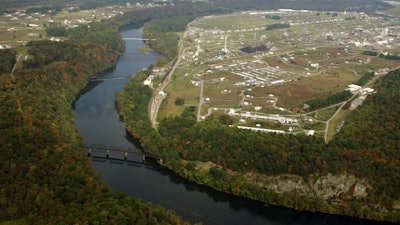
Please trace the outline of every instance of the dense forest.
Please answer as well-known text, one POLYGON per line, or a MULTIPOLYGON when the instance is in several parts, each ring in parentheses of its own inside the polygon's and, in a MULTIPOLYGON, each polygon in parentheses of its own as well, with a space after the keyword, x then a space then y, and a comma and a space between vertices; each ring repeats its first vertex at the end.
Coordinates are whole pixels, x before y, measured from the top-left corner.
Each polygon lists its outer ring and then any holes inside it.
POLYGON ((374 76, 374 72, 366 72, 368 73, 364 73, 359 79, 359 80, 355 82, 356 85, 363 86, 374 76))
MULTIPOLYGON (((100 177, 94 173, 87 159, 82 156, 82 140, 74 124, 71 105, 79 91, 84 87, 90 77, 113 66, 124 48, 124 44, 116 29, 126 21, 119 20, 91 24, 91 30, 83 27, 72 30, 67 41, 61 42, 37 41, 26 44, 28 57, 13 74, 8 74, 15 61, 15 51, 11 50, 2 52, 5 56, 1 66, 7 74, 0 74, 0 150, 0 222, 21 218, 27 224, 186 224, 174 213, 111 190, 102 183, 100 177)), ((136 22, 143 20, 136 18, 136 22)))
POLYGON ((5 73, 10 73, 12 70, 16 61, 17 54, 15 50, 13 49, 0 49, 0 74, 5 73))
POLYGON ((349 98, 353 96, 353 95, 350 91, 346 90, 344 91, 342 91, 329 96, 325 98, 316 98, 309 100, 304 103, 308 105, 307 111, 313 111, 317 109, 323 108, 329 106, 348 100, 349 98))
POLYGON ((46 35, 52 37, 60 37, 67 36, 68 34, 67 29, 64 27, 49 27, 47 28, 46 29, 46 35))
MULTIPOLYGON (((131 81, 118 97, 120 112, 133 135, 140 139, 145 150, 157 151, 162 155, 164 165, 186 178, 215 188, 227 192, 275 204, 306 210, 342 214, 371 219, 393 221, 400 221, 400 216, 396 209, 400 195, 398 174, 400 170, 398 161, 400 156, 398 150, 396 125, 399 110, 387 106, 400 104, 390 97, 400 94, 393 84, 400 84, 399 71, 395 71, 383 79, 377 88, 380 94, 369 98, 366 104, 359 108, 346 121, 343 132, 326 146, 323 139, 301 135, 287 135, 258 133, 245 131, 228 127, 220 123, 217 118, 212 118, 200 123, 196 123, 196 106, 188 107, 181 116, 163 119, 160 123, 158 132, 147 127, 151 125, 147 117, 147 103, 151 97, 147 86, 142 86, 142 81, 150 72, 146 71, 131 81), (331 199, 324 199, 308 197, 295 192, 290 195, 280 195, 261 188, 247 181, 244 174, 250 172, 269 175, 291 174, 301 176, 306 181, 315 175, 340 174, 353 174, 357 177, 368 179, 372 188, 368 188, 368 197, 358 198, 351 197, 351 193, 331 199), (198 162, 211 162, 215 165, 205 172, 197 169, 198 162), (372 126, 382 133, 369 132, 372 126), (394 120, 383 123, 387 116, 394 120), (390 127, 390 135, 384 133, 390 127), (354 122, 360 129, 354 129, 354 122), (389 94, 395 90, 398 92, 389 94), (379 142, 374 141, 381 138, 379 142)), ((347 91, 329 97, 310 102, 314 109, 348 99, 352 94, 347 91)), ((156 23, 147 25, 152 32, 166 32, 178 30, 159 25, 156 23)), ((369 80, 373 74, 367 73, 358 81, 362 84, 369 80)), ((162 42, 157 46, 163 46, 162 42)))
POLYGON ((163 53, 164 56, 159 59, 157 64, 161 65, 171 61, 177 54, 177 50, 178 43, 180 38, 178 32, 183 31, 188 23, 196 17, 193 16, 180 16, 176 17, 173 17, 155 20, 145 24, 143 36, 147 39, 151 39, 147 43, 153 48, 163 53))
POLYGON ((178 117, 164 119, 160 122, 159 133, 146 127, 151 125, 146 116, 147 102, 151 96, 146 86, 142 86, 141 81, 146 75, 139 76, 128 84, 126 89, 119 95, 121 110, 129 129, 135 136, 140 138, 145 149, 160 152, 164 160, 164 164, 179 174, 194 181, 211 186, 219 190, 275 204, 291 207, 302 210, 318 211, 342 214, 378 220, 400 221, 399 213, 393 208, 400 197, 399 192, 400 182, 397 175, 400 171, 399 162, 397 121, 399 109, 387 107, 388 105, 399 106, 399 99, 400 71, 394 71, 384 78, 378 88, 380 93, 369 100, 347 120, 342 132, 327 146, 322 138, 299 135, 287 135, 250 132, 225 126, 215 119, 209 119, 200 123, 196 123, 195 107, 189 107, 178 117), (297 193, 291 195, 278 195, 247 182, 244 174, 249 172, 271 175, 290 174, 301 176, 306 181, 316 174, 322 175, 331 174, 353 174, 357 177, 368 179, 372 187, 368 191, 368 198, 352 198, 351 193, 327 200, 317 199, 297 193), (196 170, 198 161, 217 164, 206 172, 196 170), (372 125, 375 132, 370 132, 372 125), (230 171, 235 171, 233 176, 230 171), (129 105, 129 109, 124 106, 129 105))
MULTIPOLYGON (((158 43, 164 34, 156 34, 164 22, 160 20, 145 26, 152 31, 146 34, 158 41, 151 46, 166 53, 167 59, 173 59, 177 48, 178 38, 175 32, 181 31, 186 23, 197 16, 216 13, 224 13, 238 10, 273 8, 304 8, 304 3, 317 10, 350 9, 357 10, 383 8, 389 5, 374 0, 364 1, 350 1, 340 0, 341 5, 336 2, 303 0, 293 2, 250 0, 215 0, 208 3, 193 4, 185 1, 172 7, 145 9, 139 12, 130 12, 111 20, 91 24, 90 29, 85 26, 68 31, 68 40, 58 43, 45 41, 31 42, 26 45, 28 57, 14 73, 10 73, 15 62, 16 51, 12 50, 0 51, 0 99, 0 219, 4 221, 21 218, 28 224, 187 224, 174 213, 111 190, 101 183, 100 177, 92 171, 90 164, 82 155, 83 142, 74 124, 71 105, 79 91, 84 87, 91 76, 112 67, 125 46, 117 30, 126 26, 140 26, 154 19, 168 18, 176 24, 164 30, 170 43, 158 43)), ((396 115, 399 111, 387 106, 399 105, 398 99, 387 97, 397 95, 391 85, 398 85, 397 75, 389 76, 391 80, 382 80, 382 94, 370 100, 372 106, 366 105, 346 123, 343 134, 326 146, 321 139, 303 136, 260 135, 228 128, 214 119, 195 124, 192 106, 179 117, 166 119, 160 123, 160 132, 152 129, 147 113, 147 106, 153 91, 140 83, 151 71, 142 71, 118 97, 119 107, 129 129, 140 141, 145 150, 160 153, 169 167, 186 177, 228 192, 278 204, 293 206, 299 209, 318 210, 329 209, 324 202, 310 200, 295 193, 283 199, 270 191, 261 197, 263 191, 246 183, 242 176, 228 176, 227 171, 253 171, 266 174, 293 173, 306 178, 313 173, 338 173, 347 171, 362 177, 380 176, 370 191, 369 199, 362 199, 367 204, 380 204, 390 208, 399 199, 398 162, 398 146, 396 134, 377 133, 389 129, 396 131, 396 115), (220 167, 211 167, 207 174, 195 177, 196 166, 191 161, 213 161, 220 167), (360 137, 360 133, 366 132, 368 125, 377 126, 376 133, 360 137), (375 120, 367 123, 354 124, 350 121, 369 121, 371 117, 375 120), (376 101, 383 106, 374 108, 376 101), (174 133, 166 131, 176 127, 174 133), (362 145, 354 146, 362 141, 362 145), (253 163, 254 156, 258 159, 253 163)), ((3 0, 0 11, 6 11, 33 4, 50 5, 53 9, 80 2, 62 1, 3 0)), ((383 213, 378 210, 375 214, 367 210, 356 216, 386 220, 399 221, 397 214, 383 213)), ((111 0, 99 1, 87 1, 82 8, 93 8, 118 2, 111 0)), ((350 214, 359 207, 355 206, 342 214, 350 214)), ((44 10, 33 7, 29 10, 44 10)))
POLYGON ((395 202, 400 199, 400 179, 398 175, 400 172, 400 138, 399 126, 400 110, 400 70, 396 70, 391 72, 383 78, 377 86, 378 93, 373 95, 363 104, 361 108, 350 115, 345 124, 341 132, 328 145, 329 149, 336 152, 344 164, 348 165, 347 169, 361 177, 368 177, 374 181, 374 187, 369 195, 370 201, 380 203, 391 208, 395 202))

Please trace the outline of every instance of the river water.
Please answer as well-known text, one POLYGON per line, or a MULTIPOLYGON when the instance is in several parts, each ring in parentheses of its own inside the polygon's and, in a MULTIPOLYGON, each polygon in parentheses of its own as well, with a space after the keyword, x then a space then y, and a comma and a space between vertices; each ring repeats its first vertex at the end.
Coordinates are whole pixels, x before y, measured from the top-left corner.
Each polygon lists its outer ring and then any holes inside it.
MULTIPOLYGON (((299 212, 281 207, 265 206, 261 203, 225 194, 187 181, 152 162, 146 165, 115 164, 108 161, 102 162, 92 161, 93 168, 103 175, 103 181, 113 189, 135 196, 145 201, 173 210, 184 219, 193 223, 200 222, 205 225, 216 225, 227 224, 231 225, 264 224, 278 225, 298 224, 311 225, 316 224, 320 225, 337 224, 383 224, 378 222, 359 220, 341 216, 335 216, 317 213, 299 212)), ((114 107, 115 94, 121 91, 128 80, 134 73, 155 63, 159 54, 155 52, 144 52, 139 50, 144 47, 143 41, 133 40, 126 40, 126 51, 119 59, 117 64, 113 70, 96 76, 81 93, 74 105, 74 113, 76 117, 76 124, 84 139, 86 145, 96 144, 124 148, 136 148, 132 139, 126 132, 125 124, 121 122, 119 116, 114 107)), ((142 29, 134 29, 121 32, 122 37, 142 38, 142 29)))

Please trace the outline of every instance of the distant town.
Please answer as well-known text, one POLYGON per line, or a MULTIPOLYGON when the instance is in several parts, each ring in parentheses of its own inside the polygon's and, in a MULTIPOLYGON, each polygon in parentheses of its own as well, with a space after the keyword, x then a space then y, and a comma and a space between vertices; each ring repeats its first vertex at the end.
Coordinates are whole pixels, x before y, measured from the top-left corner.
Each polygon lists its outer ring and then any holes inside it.
POLYGON ((39 10, 42 8, 34 8, 38 10, 17 10, 13 12, 5 12, 1 15, 0 38, 0 49, 16 47, 27 42, 27 41, 39 39, 57 41, 62 41, 63 37, 58 37, 46 36, 46 28, 51 27, 64 27, 67 29, 89 24, 90 23, 112 18, 118 15, 124 14, 124 12, 134 10, 139 10, 144 8, 161 7, 168 3, 161 4, 151 3, 144 4, 138 3, 132 4, 128 2, 127 3, 120 5, 107 6, 89 10, 82 10, 77 7, 72 6, 60 9, 60 12, 55 12, 54 9, 48 10, 39 10))
MULTIPOLYGON (((274 11, 260 11, 241 12, 220 16, 209 16, 197 19, 190 24, 182 36, 179 59, 179 63, 174 70, 169 86, 165 84, 160 88, 157 104, 161 104, 162 99, 169 98, 168 103, 155 112, 159 106, 152 106, 152 112, 161 118, 179 113, 183 108, 174 104, 174 98, 183 97, 188 104, 198 106, 198 122, 210 116, 227 115, 234 119, 230 126, 259 131, 281 133, 303 133, 307 135, 320 135, 327 141, 338 132, 345 121, 344 115, 361 105, 367 96, 376 92, 372 87, 373 80, 397 67, 398 63, 384 57, 397 54, 400 42, 400 29, 397 19, 387 20, 381 17, 372 17, 363 13, 349 12, 319 12, 304 10, 281 9, 274 11), (348 99, 316 110, 308 111, 306 101, 315 98, 321 98, 348 89, 352 94, 348 99), (373 73, 375 78, 363 86, 354 84, 364 73, 373 73)), ((164 77, 169 68, 155 68, 153 74, 145 81, 145 85, 153 85, 151 81, 156 77, 164 77)))
MULTIPOLYGON (((306 101, 315 97, 320 98, 344 90, 349 90, 353 95, 350 109, 354 109, 363 103, 367 95, 373 94, 375 90, 368 86, 358 86, 354 84, 365 72, 372 72, 376 76, 380 76, 397 67, 396 61, 386 59, 397 55, 400 42, 400 27, 396 18, 374 17, 361 12, 319 12, 304 10, 281 9, 273 11, 251 11, 219 16, 209 16, 197 19, 190 24, 182 36, 179 59, 179 64, 173 74, 175 82, 184 82, 187 88, 197 90, 188 95, 185 90, 176 90, 166 85, 160 87, 157 106, 152 106, 153 120, 178 113, 182 110, 171 102, 158 110, 163 99, 176 97, 182 95, 187 99, 186 104, 198 106, 198 121, 203 120, 212 115, 228 115, 236 119, 232 125, 239 128, 278 133, 304 133, 308 135, 321 135, 328 141, 334 133, 338 132, 345 121, 341 111, 346 101, 313 111, 308 111, 306 101)), ((43 12, 16 11, 11 13, 4 13, 0 33, 1 40, 0 49, 16 47, 30 40, 45 39, 53 41, 62 41, 66 37, 58 36, 47 36, 45 30, 49 27, 60 27, 71 28, 114 17, 128 10, 173 5, 171 1, 144 4, 138 3, 103 7, 91 10, 80 10, 73 6, 56 13, 51 10, 43 12)), ((153 73, 144 83, 153 86, 152 80, 156 77, 164 77, 170 68, 155 68, 153 73)), ((20 55, 18 59, 28 59, 28 55, 20 55)))

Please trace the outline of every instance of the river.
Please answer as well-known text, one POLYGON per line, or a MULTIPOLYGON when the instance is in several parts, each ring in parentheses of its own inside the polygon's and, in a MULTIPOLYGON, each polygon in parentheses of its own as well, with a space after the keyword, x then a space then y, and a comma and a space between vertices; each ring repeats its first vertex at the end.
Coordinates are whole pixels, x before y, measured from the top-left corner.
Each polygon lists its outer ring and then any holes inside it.
MULTIPOLYGON (((227 224, 232 225, 255 224, 269 224, 273 225, 304 224, 310 225, 315 224, 321 225, 334 224, 383 224, 378 222, 359 220, 347 217, 329 215, 318 213, 298 212, 294 210, 272 206, 265 207, 264 204, 222 193, 187 181, 152 162, 146 165, 115 164, 108 161, 102 162, 91 161, 94 169, 103 175, 103 181, 112 188, 152 203, 173 210, 184 219, 193 223, 200 222, 205 225, 216 225, 227 224)), ((86 145, 97 144, 125 148, 137 148, 130 136, 126 131, 125 124, 121 122, 119 116, 114 107, 115 93, 120 92, 132 74, 155 63, 159 54, 155 52, 144 52, 139 50, 146 46, 139 40, 126 40, 126 49, 114 69, 96 76, 81 93, 74 105, 74 111, 77 126, 84 139, 86 145)), ((142 29, 134 29, 121 32, 122 37, 142 38, 142 29)))

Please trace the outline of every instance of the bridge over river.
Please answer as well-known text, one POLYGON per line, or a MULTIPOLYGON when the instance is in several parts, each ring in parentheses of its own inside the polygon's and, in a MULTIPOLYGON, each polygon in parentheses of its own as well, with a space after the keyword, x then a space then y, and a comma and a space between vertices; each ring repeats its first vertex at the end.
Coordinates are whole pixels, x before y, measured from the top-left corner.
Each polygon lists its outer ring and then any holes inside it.
POLYGON ((143 38, 129 37, 123 37, 123 40, 132 40, 147 41, 152 40, 153 41, 157 39, 147 39, 143 38))
POLYGON ((150 152, 145 152, 137 149, 129 148, 116 147, 103 145, 98 145, 94 144, 89 146, 84 146, 84 153, 88 157, 92 157, 94 161, 101 161, 110 160, 111 162, 123 164, 124 162, 131 163, 139 163, 144 164, 146 161, 146 159, 161 160, 161 156, 159 154, 150 152))

